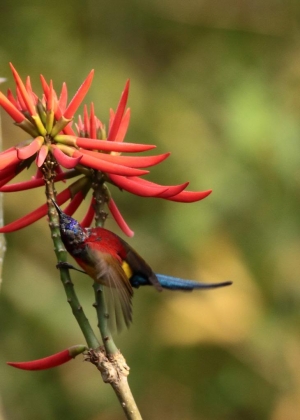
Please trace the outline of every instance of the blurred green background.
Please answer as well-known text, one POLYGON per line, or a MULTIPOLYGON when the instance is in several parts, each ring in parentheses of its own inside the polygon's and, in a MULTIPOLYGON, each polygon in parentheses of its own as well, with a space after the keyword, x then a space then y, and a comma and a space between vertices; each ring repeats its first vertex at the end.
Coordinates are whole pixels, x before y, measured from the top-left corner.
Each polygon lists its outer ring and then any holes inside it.
MULTIPOLYGON (((134 300, 134 322, 132 327, 115 339, 131 368, 130 383, 144 419, 227 420, 297 420, 300 412, 300 294, 299 272, 300 238, 299 208, 300 204, 300 2, 267 0, 262 1, 168 0, 56 1, 51 2, 23 1, 2 2, 0 17, 0 76, 9 78, 2 90, 14 86, 8 64, 11 60, 22 76, 31 75, 34 90, 40 93, 39 74, 52 78, 57 89, 66 80, 70 94, 74 93, 92 67, 97 71, 87 101, 94 100, 97 114, 107 123, 110 107, 115 108, 127 77, 131 79, 130 106, 133 112, 127 141, 157 144, 157 152, 173 152, 168 160, 151 171, 151 180, 162 183, 179 183, 189 180, 191 190, 213 189, 213 194, 202 202, 186 204, 137 197, 114 190, 116 201, 136 235, 129 242, 143 255, 156 271, 205 281, 234 280, 232 288, 186 294, 166 292, 158 294, 150 288, 137 291, 134 300)), ((30 373, 12 369, 4 362, 40 358, 84 340, 73 318, 58 277, 46 219, 8 236, 0 299, 0 362, 1 420, 57 419, 88 420, 114 420, 124 418, 110 386, 103 384, 96 370, 79 357, 69 364, 50 371, 30 373)), ((5 223, 11 222, 44 202, 43 189, 4 196, 5 223)), ((92 325, 96 326, 91 283, 79 274, 73 274, 76 288, 92 325)), ((26 138, 2 111, 4 147, 8 148, 26 138)), ((107 226, 121 234, 111 219, 107 226)))

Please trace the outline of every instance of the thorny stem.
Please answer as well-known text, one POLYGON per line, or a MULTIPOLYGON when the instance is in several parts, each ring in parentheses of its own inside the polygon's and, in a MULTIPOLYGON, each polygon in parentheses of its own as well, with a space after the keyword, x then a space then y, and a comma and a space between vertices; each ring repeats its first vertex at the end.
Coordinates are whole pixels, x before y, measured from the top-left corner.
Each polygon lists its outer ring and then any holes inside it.
MULTIPOLYGON (((55 192, 54 181, 55 173, 54 169, 56 164, 48 155, 44 164, 43 168, 46 190, 46 194, 48 205, 49 227, 50 227, 52 239, 54 244, 54 248, 58 263, 59 262, 66 262, 67 258, 67 253, 61 240, 59 229, 59 223, 57 213, 52 203, 51 199, 55 199, 56 191, 55 192)), ((98 348, 100 344, 92 329, 80 303, 75 291, 74 286, 67 268, 60 268, 60 276, 64 287, 68 302, 86 340, 89 347, 94 349, 98 348)))

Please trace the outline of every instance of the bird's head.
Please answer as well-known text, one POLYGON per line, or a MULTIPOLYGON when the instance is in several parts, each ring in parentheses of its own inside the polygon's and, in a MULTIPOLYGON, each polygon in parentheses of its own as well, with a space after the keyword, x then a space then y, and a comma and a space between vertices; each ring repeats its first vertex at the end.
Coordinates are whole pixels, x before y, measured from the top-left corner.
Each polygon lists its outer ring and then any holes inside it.
POLYGON ((64 213, 54 200, 52 201, 58 213, 59 217, 59 225, 62 239, 66 247, 75 245, 83 243, 87 236, 86 230, 82 228, 78 221, 64 213))

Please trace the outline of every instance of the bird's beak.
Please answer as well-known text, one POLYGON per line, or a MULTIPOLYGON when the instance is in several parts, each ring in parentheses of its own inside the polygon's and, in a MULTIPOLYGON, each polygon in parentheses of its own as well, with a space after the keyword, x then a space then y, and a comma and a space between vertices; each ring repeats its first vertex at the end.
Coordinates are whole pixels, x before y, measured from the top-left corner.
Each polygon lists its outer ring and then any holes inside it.
POLYGON ((54 206, 55 206, 56 209, 59 215, 61 215, 63 212, 62 211, 55 201, 51 198, 52 201, 54 206))

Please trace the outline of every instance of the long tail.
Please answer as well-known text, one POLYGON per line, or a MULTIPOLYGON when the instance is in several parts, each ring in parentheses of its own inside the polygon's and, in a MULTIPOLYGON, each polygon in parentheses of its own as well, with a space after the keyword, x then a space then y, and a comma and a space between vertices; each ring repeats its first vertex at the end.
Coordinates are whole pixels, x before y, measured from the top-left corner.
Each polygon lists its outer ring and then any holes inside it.
MULTIPOLYGON (((187 291, 191 291, 195 289, 209 289, 222 287, 231 285, 232 283, 231 281, 227 281, 218 283, 205 283, 191 280, 187 280, 170 276, 160 274, 156 274, 157 278, 158 278, 159 282, 164 289, 175 290, 187 291)), ((140 286, 151 285, 151 283, 146 279, 138 275, 136 275, 130 279, 132 287, 139 288, 140 286)))

